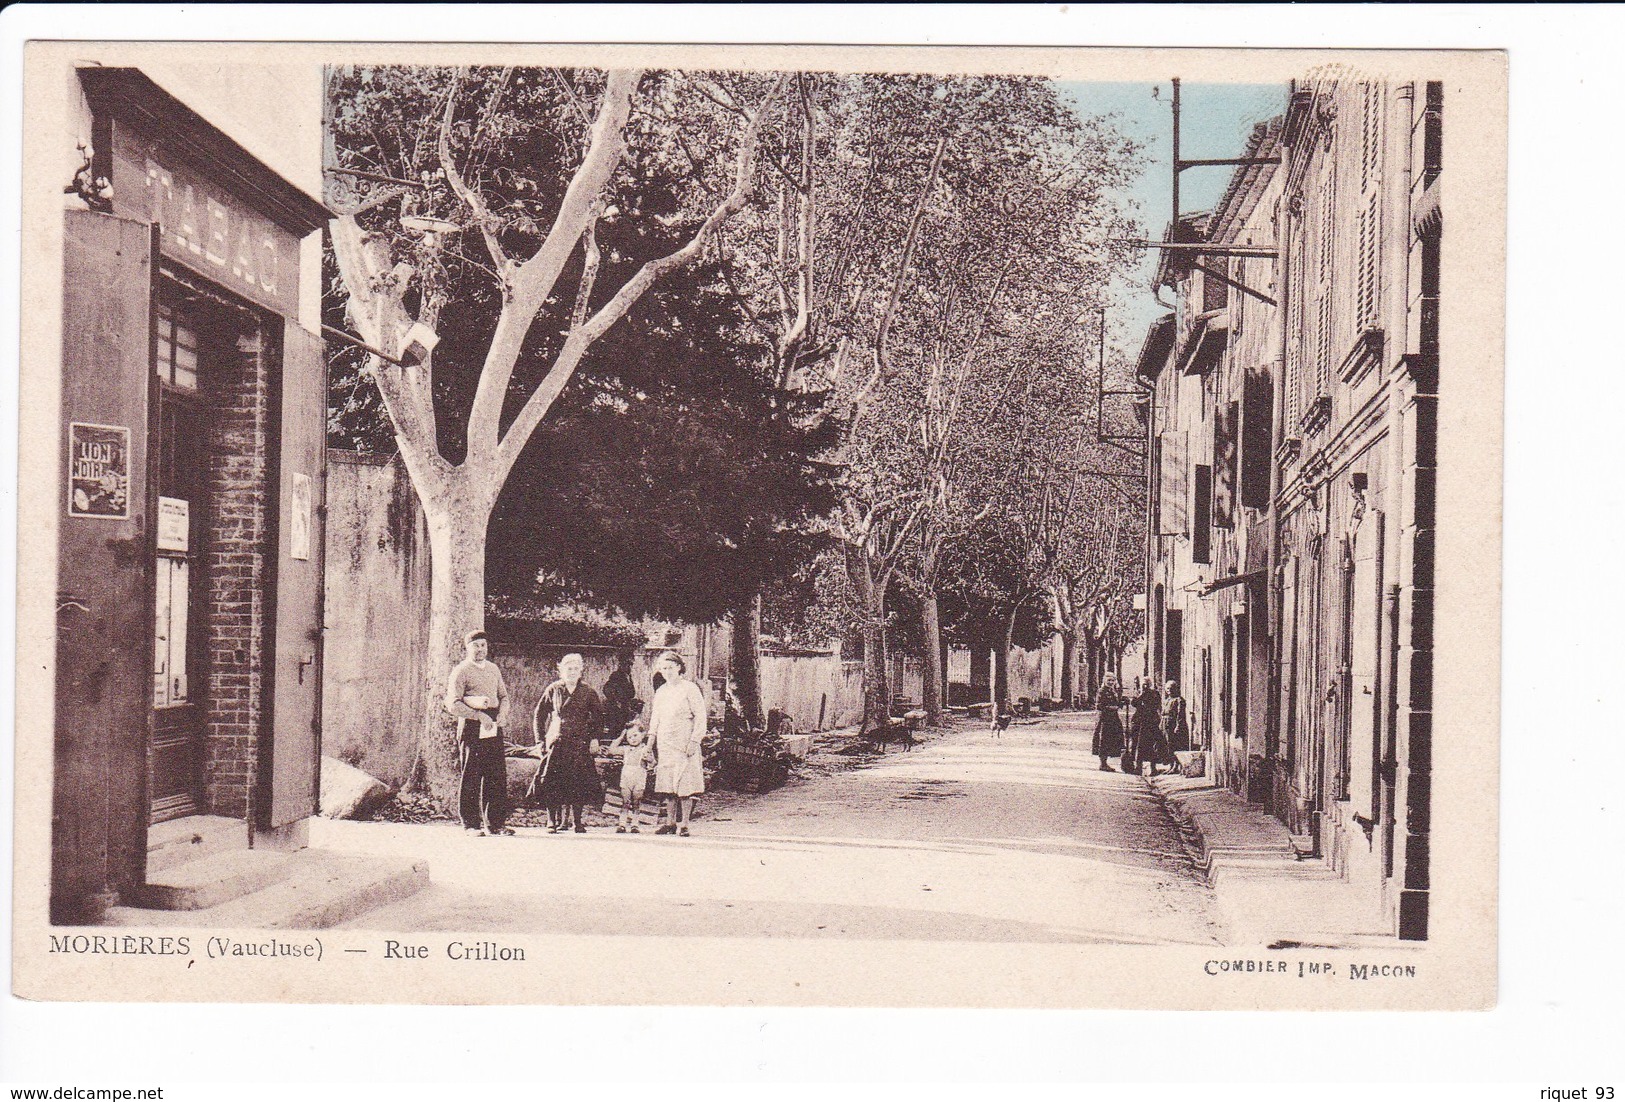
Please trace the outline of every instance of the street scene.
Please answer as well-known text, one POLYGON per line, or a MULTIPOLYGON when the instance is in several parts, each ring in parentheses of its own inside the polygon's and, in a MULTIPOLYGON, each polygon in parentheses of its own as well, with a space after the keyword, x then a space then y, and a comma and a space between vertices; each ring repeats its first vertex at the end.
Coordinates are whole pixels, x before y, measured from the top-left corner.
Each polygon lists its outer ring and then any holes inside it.
POLYGON ((1435 625, 1446 85, 1425 70, 1324 64, 1251 82, 1071 79, 981 68, 572 67, 497 51, 477 65, 381 60, 362 50, 232 73, 196 64, 64 61, 62 435, 49 908, 52 925, 597 938, 784 939, 1415 953, 1435 934, 1435 625))
POLYGON ((849 760, 764 796, 725 794, 708 802, 691 838, 615 836, 606 824, 586 837, 546 837, 543 828, 521 828, 501 845, 476 845, 451 828, 327 821, 316 834, 319 844, 381 854, 423 852, 436 873, 432 888, 354 920, 356 927, 391 930, 815 938, 821 937, 1201 945, 1222 940, 1209 890, 1193 867, 1178 830, 1149 788, 1132 777, 1099 770, 1087 749, 1092 725, 1070 716, 1013 728, 998 740, 981 727, 961 727, 911 752, 880 755, 854 767, 849 760))

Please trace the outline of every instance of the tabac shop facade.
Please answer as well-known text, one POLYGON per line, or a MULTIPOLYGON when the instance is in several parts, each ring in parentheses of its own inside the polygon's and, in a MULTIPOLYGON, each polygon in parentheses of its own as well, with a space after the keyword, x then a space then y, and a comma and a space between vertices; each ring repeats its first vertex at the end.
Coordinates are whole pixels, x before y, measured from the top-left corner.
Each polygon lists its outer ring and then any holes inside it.
POLYGON ((139 894, 154 828, 187 820, 239 835, 236 844, 288 848, 303 845, 319 778, 325 375, 321 339, 300 323, 302 297, 319 295, 319 287, 301 285, 301 243, 329 217, 321 205, 135 68, 86 67, 75 70, 80 147, 89 146, 64 215, 61 463, 51 894, 54 922, 93 921, 103 906, 139 894))

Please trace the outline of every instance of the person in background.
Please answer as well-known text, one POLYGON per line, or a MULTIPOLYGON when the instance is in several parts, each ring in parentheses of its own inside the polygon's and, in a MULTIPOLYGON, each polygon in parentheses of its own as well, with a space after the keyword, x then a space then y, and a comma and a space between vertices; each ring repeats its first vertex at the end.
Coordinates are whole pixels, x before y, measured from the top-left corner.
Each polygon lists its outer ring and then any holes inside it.
POLYGON ((1099 712, 1093 738, 1092 750, 1099 760, 1099 770, 1112 771, 1107 758, 1125 753, 1123 725, 1119 710, 1124 702, 1114 675, 1107 675, 1096 700, 1099 712))
POLYGON ((1156 763, 1162 759, 1160 724, 1161 710, 1161 700, 1150 677, 1137 679, 1139 688, 1132 702, 1130 733, 1133 744, 1131 761, 1124 770, 1139 773, 1147 762, 1156 763))
POLYGON ((506 826, 507 804, 506 767, 502 731, 508 719, 508 694, 499 668, 488 660, 489 644, 484 630, 472 630, 464 636, 466 658, 451 671, 443 703, 445 710, 461 721, 459 745, 460 772, 459 815, 465 829, 469 834, 511 836, 515 832, 506 826))
POLYGON ((667 650, 659 659, 655 671, 664 679, 652 702, 650 728, 655 756, 656 794, 664 800, 664 820, 655 833, 688 837, 695 797, 705 791, 701 746, 707 727, 707 705, 699 686, 685 678, 686 666, 678 652, 667 650))
POLYGON ((631 674, 633 655, 632 650, 623 650, 619 653, 617 669, 609 675, 604 684, 602 693, 606 717, 606 730, 619 732, 636 719, 640 710, 631 674))
POLYGON ((1189 713, 1175 681, 1166 681, 1163 700, 1161 722, 1163 737, 1171 757, 1173 751, 1191 750, 1189 713))
POLYGON ((594 758, 604 731, 604 710, 596 691, 581 681, 585 662, 579 653, 567 653, 558 664, 559 678, 545 689, 533 712, 533 733, 545 750, 542 779, 536 792, 549 811, 549 833, 556 833, 572 824, 576 833, 585 833, 585 810, 588 805, 602 806, 603 793, 594 758))
POLYGON ((1162 701, 1152 680, 1148 678, 1140 696, 1137 700, 1136 721, 1139 731, 1136 747, 1136 761, 1138 766, 1151 765, 1151 775, 1155 776, 1171 768, 1177 770, 1178 763, 1170 750, 1162 729, 1162 701))

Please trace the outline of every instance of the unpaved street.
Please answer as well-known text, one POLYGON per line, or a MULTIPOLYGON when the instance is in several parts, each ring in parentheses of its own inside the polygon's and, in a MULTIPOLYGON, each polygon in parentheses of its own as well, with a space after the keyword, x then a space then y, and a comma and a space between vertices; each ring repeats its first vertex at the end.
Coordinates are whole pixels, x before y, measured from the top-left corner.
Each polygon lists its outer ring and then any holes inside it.
POLYGON ((521 829, 515 838, 471 838, 451 824, 317 823, 313 843, 333 848, 425 857, 434 885, 414 898, 358 918, 351 927, 384 930, 768 937, 1209 944, 1220 940, 1209 891, 1192 872, 1171 823, 1142 780, 1099 771, 1087 747, 1093 716, 1061 715, 1012 729, 996 740, 980 725, 966 724, 907 753, 895 750, 860 768, 802 780, 766 796, 714 798, 689 839, 596 829, 583 836, 521 829))

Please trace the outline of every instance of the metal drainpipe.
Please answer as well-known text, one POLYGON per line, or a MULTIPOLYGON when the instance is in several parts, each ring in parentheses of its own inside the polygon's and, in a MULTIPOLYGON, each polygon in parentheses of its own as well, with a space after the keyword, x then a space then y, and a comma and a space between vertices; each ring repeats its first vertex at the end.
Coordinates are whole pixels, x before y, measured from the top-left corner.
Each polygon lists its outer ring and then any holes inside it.
POLYGON ((1147 388, 1146 403, 1146 443, 1144 454, 1146 497, 1145 509, 1146 523, 1146 562, 1144 592, 1145 643, 1141 677, 1150 678, 1153 659, 1152 650, 1153 631, 1151 622, 1153 613, 1151 599, 1156 558, 1161 545, 1156 530, 1159 525, 1152 522, 1156 517, 1153 458, 1156 433, 1156 388, 1154 382, 1147 388))

